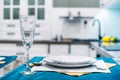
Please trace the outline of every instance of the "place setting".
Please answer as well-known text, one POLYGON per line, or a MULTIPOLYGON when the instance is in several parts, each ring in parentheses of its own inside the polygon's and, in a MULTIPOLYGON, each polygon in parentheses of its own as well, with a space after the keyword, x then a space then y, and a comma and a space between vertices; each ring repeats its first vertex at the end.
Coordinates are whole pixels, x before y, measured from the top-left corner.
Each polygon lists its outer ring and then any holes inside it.
POLYGON ((5 57, 0 57, 0 64, 4 64, 7 63, 3 60, 5 60, 5 57))
POLYGON ((45 58, 41 61, 36 63, 33 63, 34 66, 30 69, 33 71, 51 71, 63 73, 71 75, 72 73, 72 75, 76 74, 80 75, 81 73, 85 73, 98 72, 107 73, 111 73, 111 72, 107 66, 106 65, 104 61, 102 60, 97 60, 94 58, 82 56, 72 56, 68 55, 70 56, 66 55, 68 56, 49 56, 45 58))

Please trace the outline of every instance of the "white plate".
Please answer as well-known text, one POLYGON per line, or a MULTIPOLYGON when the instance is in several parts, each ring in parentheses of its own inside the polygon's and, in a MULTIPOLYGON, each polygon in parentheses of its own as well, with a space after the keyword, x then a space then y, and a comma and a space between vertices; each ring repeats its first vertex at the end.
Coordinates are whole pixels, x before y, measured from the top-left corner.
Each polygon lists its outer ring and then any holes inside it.
POLYGON ((95 61, 96 63, 96 59, 88 57, 78 56, 50 56, 44 59, 44 61, 48 64, 53 66, 64 67, 83 67, 88 66, 94 63, 95 61))
POLYGON ((0 60, 4 60, 6 58, 4 57, 0 57, 0 60))

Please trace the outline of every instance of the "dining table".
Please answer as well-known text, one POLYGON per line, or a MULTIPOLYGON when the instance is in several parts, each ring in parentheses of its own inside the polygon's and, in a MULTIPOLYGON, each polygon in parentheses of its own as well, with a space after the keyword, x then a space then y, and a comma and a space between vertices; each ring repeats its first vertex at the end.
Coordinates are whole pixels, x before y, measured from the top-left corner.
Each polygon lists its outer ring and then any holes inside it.
MULTIPOLYGON (((35 74, 31 75, 23 75, 20 73, 26 69, 26 66, 23 64, 22 64, 18 66, 14 69, 10 71, 1 77, 0 76, 0 80, 120 80, 120 65, 116 63, 113 59, 114 58, 109 58, 103 57, 101 58, 97 58, 97 60, 102 60, 107 63, 116 64, 116 65, 109 68, 109 70, 112 72, 110 73, 94 72, 89 73, 77 76, 77 75, 75 76, 62 73, 53 71, 36 71, 35 74)), ((45 57, 37 56, 32 58, 29 60, 29 63, 39 62, 43 60, 44 58, 45 57)))

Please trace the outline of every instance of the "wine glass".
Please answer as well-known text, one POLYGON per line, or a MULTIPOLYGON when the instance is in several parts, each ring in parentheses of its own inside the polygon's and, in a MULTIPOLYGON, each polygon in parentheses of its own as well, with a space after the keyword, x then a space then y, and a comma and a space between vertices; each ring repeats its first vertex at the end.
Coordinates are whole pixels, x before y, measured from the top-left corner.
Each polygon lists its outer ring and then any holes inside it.
POLYGON ((31 71, 31 68, 29 64, 29 51, 33 43, 34 36, 35 30, 35 17, 33 16, 29 16, 21 15, 20 18, 20 29, 22 41, 23 45, 26 50, 26 57, 27 61, 25 62, 26 68, 26 70, 21 73, 24 75, 31 75, 35 73, 31 71))

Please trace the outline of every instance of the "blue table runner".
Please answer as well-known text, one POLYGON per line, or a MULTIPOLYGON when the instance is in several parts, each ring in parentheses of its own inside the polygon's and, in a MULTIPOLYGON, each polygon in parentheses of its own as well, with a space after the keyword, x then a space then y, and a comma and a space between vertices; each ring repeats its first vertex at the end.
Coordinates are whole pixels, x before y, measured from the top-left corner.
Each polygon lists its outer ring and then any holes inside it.
POLYGON ((0 56, 1 57, 5 57, 5 59, 0 61, 5 61, 5 63, 4 64, 0 64, 0 68, 1 68, 15 60, 17 57, 18 56, 0 56))
MULTIPOLYGON (((56 72, 40 71, 36 72, 34 75, 28 76, 24 76, 19 73, 25 70, 25 65, 21 64, 23 65, 19 66, 15 69, 11 71, 2 77, 1 76, 0 80, 120 80, 120 65, 117 65, 111 68, 110 67, 111 73, 96 73, 98 72, 94 73, 87 74, 80 76, 71 76, 69 75, 56 72)), ((37 62, 42 60, 44 58, 42 57, 35 57, 31 59, 30 62, 37 62)), ((113 59, 111 58, 102 58, 105 62, 114 63, 115 63, 113 59)))

